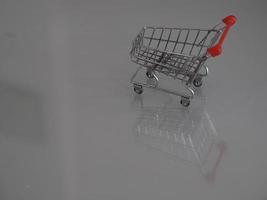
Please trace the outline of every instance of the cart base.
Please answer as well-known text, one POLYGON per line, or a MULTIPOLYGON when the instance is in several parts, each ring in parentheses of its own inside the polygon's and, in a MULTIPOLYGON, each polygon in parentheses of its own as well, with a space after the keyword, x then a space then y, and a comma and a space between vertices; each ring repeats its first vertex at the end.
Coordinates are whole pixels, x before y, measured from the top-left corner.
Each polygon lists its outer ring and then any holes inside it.
MULTIPOLYGON (((188 107, 190 104, 190 99, 194 97, 194 91, 191 87, 184 82, 183 83, 186 92, 175 91, 166 89, 159 86, 158 81, 159 83, 159 79, 158 77, 153 71, 149 71, 145 72, 145 73, 147 77, 146 83, 145 81, 137 81, 136 78, 141 69, 145 67, 141 66, 140 66, 133 75, 131 79, 131 83, 132 83, 134 87, 134 91, 138 94, 144 93, 143 92, 143 87, 150 88, 151 88, 177 96, 181 96, 181 101, 180 101, 183 106, 188 107)), ((207 76, 208 72, 208 70, 207 66, 204 66, 205 70, 205 73, 201 74, 198 74, 197 78, 194 80, 193 85, 196 87, 200 87, 202 84, 202 77, 207 76)))

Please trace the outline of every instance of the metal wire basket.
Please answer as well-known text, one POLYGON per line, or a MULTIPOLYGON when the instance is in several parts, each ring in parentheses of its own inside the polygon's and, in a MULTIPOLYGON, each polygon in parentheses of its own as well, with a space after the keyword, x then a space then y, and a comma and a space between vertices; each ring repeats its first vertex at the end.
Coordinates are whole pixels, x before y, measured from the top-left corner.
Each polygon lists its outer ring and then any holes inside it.
POLYGON ((143 91, 143 86, 148 87, 153 87, 160 90, 181 96, 181 104, 185 106, 189 106, 190 100, 194 95, 194 90, 191 88, 192 82, 195 87, 200 87, 202 84, 202 78, 208 74, 208 69, 206 65, 204 65, 205 61, 210 57, 214 57, 221 54, 221 47, 228 31, 233 24, 235 23, 236 19, 234 16, 229 16, 223 19, 223 23, 219 23, 211 29, 200 29, 180 28, 158 27, 153 27, 147 26, 142 28, 142 29, 132 43, 132 48, 130 53, 131 59, 134 63, 146 68, 146 74, 148 78, 159 81, 157 74, 158 73, 180 80, 184 82, 188 93, 175 92, 160 88, 155 85, 147 84, 136 81, 135 78, 140 69, 138 69, 131 79, 134 86, 134 91, 140 95, 143 91), (204 68, 204 72, 200 72, 201 68, 204 68))

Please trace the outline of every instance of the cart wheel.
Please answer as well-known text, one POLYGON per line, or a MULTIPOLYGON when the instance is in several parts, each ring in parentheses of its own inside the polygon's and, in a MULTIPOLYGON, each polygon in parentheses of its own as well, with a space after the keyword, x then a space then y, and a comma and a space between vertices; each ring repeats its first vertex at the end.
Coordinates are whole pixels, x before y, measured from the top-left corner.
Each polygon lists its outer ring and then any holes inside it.
POLYGON ((184 107, 188 107, 190 104, 190 99, 186 97, 181 97, 181 101, 180 102, 184 107))
POLYGON ((148 71, 147 71, 146 74, 147 77, 151 79, 155 77, 153 75, 152 72, 148 71))
POLYGON ((143 89, 141 85, 134 85, 134 91, 138 94, 142 94, 143 93, 143 89))
POLYGON ((202 78, 198 78, 194 79, 193 83, 195 87, 201 87, 203 82, 202 83, 202 78))

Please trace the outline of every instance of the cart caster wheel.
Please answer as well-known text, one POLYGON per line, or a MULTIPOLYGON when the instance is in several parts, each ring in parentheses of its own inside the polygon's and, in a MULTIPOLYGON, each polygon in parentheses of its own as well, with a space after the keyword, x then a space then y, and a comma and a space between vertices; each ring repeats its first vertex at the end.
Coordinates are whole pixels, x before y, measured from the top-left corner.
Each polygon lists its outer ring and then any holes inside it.
POLYGON ((143 93, 143 89, 141 85, 135 85, 134 87, 134 91, 138 94, 142 94, 143 93))
POLYGON ((181 105, 185 106, 183 107, 188 107, 190 104, 190 99, 185 97, 181 97, 181 102, 180 100, 181 105))
POLYGON ((202 83, 202 78, 196 78, 193 82, 194 86, 197 87, 201 87, 203 82, 202 83))
POLYGON ((154 78, 154 77, 152 73, 153 72, 147 71, 146 74, 146 76, 150 79, 154 78))

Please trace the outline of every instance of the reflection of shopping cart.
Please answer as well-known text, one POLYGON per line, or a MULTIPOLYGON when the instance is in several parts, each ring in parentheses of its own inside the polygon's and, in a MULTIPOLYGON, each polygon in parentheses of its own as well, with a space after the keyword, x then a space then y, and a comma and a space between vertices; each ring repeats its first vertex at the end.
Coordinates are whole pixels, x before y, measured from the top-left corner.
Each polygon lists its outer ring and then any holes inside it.
POLYGON ((215 128, 204 106, 205 101, 202 99, 200 102, 201 104, 189 110, 186 110, 182 108, 178 108, 174 105, 172 100, 167 102, 165 106, 143 106, 141 98, 141 113, 134 128, 134 132, 136 140, 137 141, 183 160, 198 166, 204 177, 208 179, 208 181, 214 181, 219 164, 223 156, 226 147, 225 143, 221 140, 219 138, 215 128))
POLYGON ((148 87, 153 87, 166 92, 181 96, 181 104, 185 106, 189 106, 190 100, 193 96, 194 92, 191 87, 192 83, 196 87, 200 87, 202 84, 202 77, 207 75, 208 69, 204 64, 208 57, 212 56, 213 57, 220 55, 223 42, 230 27, 235 23, 236 19, 234 16, 229 16, 223 19, 223 23, 220 23, 211 29, 200 29, 178 28, 152 27, 144 27, 133 41, 132 48, 130 53, 132 61, 146 68, 146 74, 148 78, 159 80, 157 73, 165 75, 183 81, 185 84, 187 91, 186 93, 182 93, 174 92, 161 88, 156 85, 147 84, 136 81, 135 78, 140 68, 136 71, 131 80, 134 86, 134 91, 140 95, 143 91, 143 86, 148 87), (214 43, 218 40, 217 44, 214 43), (205 72, 201 72, 202 69, 205 72))

